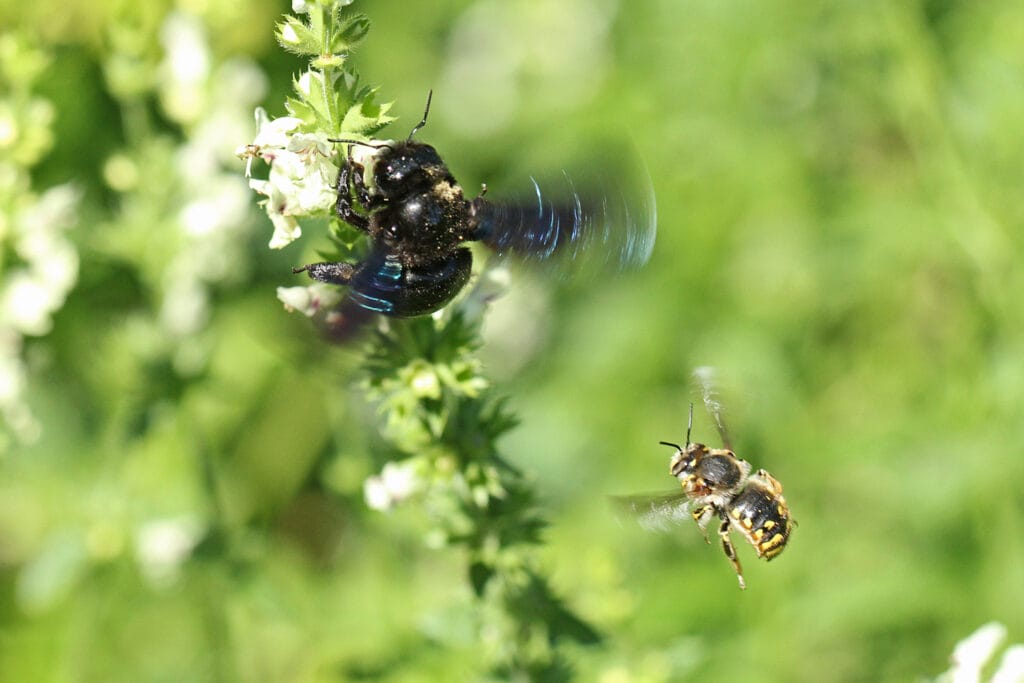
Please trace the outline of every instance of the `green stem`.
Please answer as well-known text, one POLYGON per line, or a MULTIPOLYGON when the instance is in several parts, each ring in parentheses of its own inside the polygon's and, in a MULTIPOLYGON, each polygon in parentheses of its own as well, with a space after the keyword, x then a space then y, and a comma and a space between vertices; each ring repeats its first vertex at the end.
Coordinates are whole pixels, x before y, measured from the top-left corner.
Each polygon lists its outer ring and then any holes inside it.
MULTIPOLYGON (((328 130, 335 135, 341 134, 337 127, 337 113, 332 105, 332 99, 329 95, 331 85, 334 79, 333 67, 327 65, 320 70, 323 80, 323 87, 321 91, 323 100, 324 108, 328 118, 328 130)), ((325 20, 324 14, 326 10, 318 4, 318 11, 321 39, 321 56, 325 57, 331 53, 331 45, 333 41, 333 33, 338 14, 332 6, 330 13, 330 21, 325 20)))

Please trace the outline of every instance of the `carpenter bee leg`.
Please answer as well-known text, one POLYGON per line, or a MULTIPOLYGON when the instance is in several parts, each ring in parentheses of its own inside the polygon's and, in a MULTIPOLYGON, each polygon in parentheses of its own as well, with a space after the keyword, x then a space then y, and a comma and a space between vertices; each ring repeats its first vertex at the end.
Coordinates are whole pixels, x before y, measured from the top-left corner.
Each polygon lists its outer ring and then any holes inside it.
POLYGON ((369 219, 365 216, 356 212, 352 200, 352 191, 355 186, 357 198, 365 208, 369 199, 362 181, 361 174, 352 160, 350 146, 350 154, 342 164, 336 182, 337 197, 335 211, 341 220, 365 232, 369 230, 369 219))
POLYGON ((351 170, 350 173, 350 187, 354 191, 356 198, 364 209, 369 210, 376 209, 381 202, 375 202, 366 186, 362 166, 354 162, 351 155, 351 148, 350 146, 347 164, 351 170))
POLYGON ((745 584, 742 573, 742 569, 736 553, 735 548, 731 541, 729 534, 729 523, 728 519, 723 519, 719 529, 719 534, 725 554, 732 564, 737 575, 740 589, 745 589, 745 584))
POLYGON ((332 284, 345 285, 349 284, 357 269, 355 265, 343 262, 323 262, 308 264, 301 267, 292 269, 293 273, 307 272, 310 278, 318 281, 332 284))

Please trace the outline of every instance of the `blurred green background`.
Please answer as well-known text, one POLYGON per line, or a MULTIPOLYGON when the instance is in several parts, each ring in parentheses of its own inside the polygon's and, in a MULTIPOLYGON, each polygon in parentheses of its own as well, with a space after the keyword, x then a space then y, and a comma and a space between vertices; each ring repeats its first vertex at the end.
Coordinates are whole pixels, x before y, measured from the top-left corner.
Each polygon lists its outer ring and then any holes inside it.
MULTIPOLYGON (((486 181, 497 198, 504 181, 560 166, 579 149, 628 140, 647 165, 658 197, 659 235, 652 261, 641 273, 575 286, 520 272, 486 321, 486 368, 523 419, 502 452, 533 475, 551 526, 542 560, 567 600, 608 635, 605 647, 571 653, 581 681, 898 681, 938 674, 957 640, 993 618, 1024 639, 1024 239, 1024 5, 1011 1, 806 2, 799 0, 468 0, 427 3, 361 0, 374 28, 352 61, 399 117, 396 137, 418 122, 427 89, 435 92, 430 124, 420 136, 438 147, 467 189, 486 181), (692 369, 701 364, 720 369, 736 451, 780 479, 799 525, 785 554, 768 565, 740 547, 749 589, 740 592, 727 561, 690 526, 657 536, 615 519, 607 495, 673 490, 662 440, 683 440, 692 369)), ((0 96, 4 291, 28 259, 11 226, 48 224, 32 207, 48 188, 71 182, 79 193, 66 233, 79 264, 72 288, 35 329, 3 308, 5 450, 0 460, 0 681, 223 681, 468 680, 480 671, 464 557, 426 547, 415 504, 386 515, 365 509, 361 483, 387 460, 374 413, 355 386, 359 355, 322 344, 306 319, 283 311, 274 288, 302 283, 288 272, 324 245, 319 227, 281 253, 266 249, 271 230, 232 153, 253 138, 255 105, 281 116, 291 76, 305 66, 273 44, 273 23, 289 5, 275 2, 18 2, 0 1, 5 87, 0 96), (32 84, 18 83, 29 47, 51 59, 32 84)), ((718 445, 709 419, 698 413, 694 438, 718 445)))

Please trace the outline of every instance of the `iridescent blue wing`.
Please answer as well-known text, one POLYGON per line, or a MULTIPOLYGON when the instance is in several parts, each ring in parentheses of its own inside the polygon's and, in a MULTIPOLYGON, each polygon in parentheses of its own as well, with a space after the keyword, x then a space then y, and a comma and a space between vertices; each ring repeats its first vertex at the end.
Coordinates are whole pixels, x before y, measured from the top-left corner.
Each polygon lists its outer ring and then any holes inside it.
POLYGON ((558 262, 558 269, 575 274, 583 269, 604 271, 636 268, 645 264, 653 251, 656 234, 656 204, 650 180, 644 175, 638 185, 635 177, 629 185, 590 182, 580 188, 566 173, 561 182, 547 183, 545 189, 530 177, 530 190, 518 200, 504 201, 474 200, 473 207, 477 224, 476 237, 500 254, 508 254, 521 261, 558 262))

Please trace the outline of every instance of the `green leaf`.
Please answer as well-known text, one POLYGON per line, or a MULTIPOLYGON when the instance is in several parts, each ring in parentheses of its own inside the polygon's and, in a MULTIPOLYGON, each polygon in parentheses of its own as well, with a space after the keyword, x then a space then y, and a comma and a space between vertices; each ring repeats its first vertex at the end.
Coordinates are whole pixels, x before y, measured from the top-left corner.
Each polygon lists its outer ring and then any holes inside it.
POLYGON ((338 94, 334 88, 325 86, 325 78, 323 72, 311 68, 294 79, 293 84, 295 90, 306 104, 314 113, 314 128, 322 130, 333 130, 336 119, 336 114, 340 107, 338 94))
POLYGON ((473 562, 469 568, 469 578, 475 594, 478 597, 482 597, 486 588, 487 584, 494 575, 494 568, 482 562, 473 562))
POLYGON ((386 126, 386 125, 396 119, 386 114, 391 109, 392 103, 377 104, 373 102, 372 91, 370 96, 350 107, 343 118, 341 129, 346 134, 355 134, 369 136, 386 126))
POLYGON ((509 610, 518 615, 523 622, 538 621, 545 623, 548 629, 548 638, 552 644, 565 640, 573 641, 585 645, 593 645, 602 642, 602 637, 597 630, 567 608, 561 598, 554 594, 545 578, 530 571, 530 581, 526 586, 509 597, 509 610))
POLYGON ((60 600, 68 596, 86 571, 88 558, 83 537, 75 531, 67 530, 56 533, 43 547, 37 556, 23 566, 18 576, 16 586, 16 596, 21 608, 32 614, 39 613, 50 608, 60 600))
POLYGON ((331 39, 330 50, 335 53, 346 53, 350 51, 364 39, 370 29, 370 21, 364 14, 355 14, 341 20, 336 29, 331 39))
POLYGON ((315 125, 317 118, 317 113, 310 105, 299 99, 288 97, 285 102, 285 108, 289 115, 301 119, 307 124, 311 126, 315 125))
POLYGON ((287 51, 300 55, 320 55, 322 46, 320 36, 314 32, 300 20, 287 14, 286 19, 276 25, 275 36, 279 44, 287 51))

